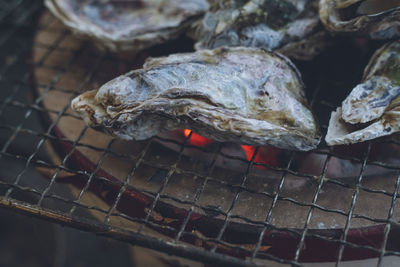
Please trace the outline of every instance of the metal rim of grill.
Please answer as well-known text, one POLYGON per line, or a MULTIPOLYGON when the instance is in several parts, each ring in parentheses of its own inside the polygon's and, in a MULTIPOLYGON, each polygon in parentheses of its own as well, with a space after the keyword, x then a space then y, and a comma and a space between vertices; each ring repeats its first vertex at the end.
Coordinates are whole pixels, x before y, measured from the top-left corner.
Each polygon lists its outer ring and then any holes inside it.
MULTIPOLYGON (((175 142, 180 148, 175 164, 162 167, 168 171, 156 193, 133 187, 129 184, 129 180, 135 171, 143 161, 148 148, 159 136, 148 141, 136 159, 136 165, 132 167, 132 175, 128 175, 124 181, 116 181, 99 174, 103 159, 108 153, 112 153, 109 148, 101 150, 102 156, 91 171, 84 171, 69 164, 80 159, 74 151, 78 146, 90 146, 80 141, 85 132, 87 127, 76 140, 69 140, 56 133, 57 120, 50 123, 40 131, 28 125, 34 114, 50 113, 58 116, 77 116, 66 112, 68 105, 57 111, 44 108, 41 102, 46 93, 53 90, 70 93, 69 89, 59 88, 55 84, 69 69, 70 65, 67 61, 64 66, 46 66, 46 59, 54 50, 71 52, 71 63, 85 51, 86 46, 75 49, 60 48, 60 43, 72 34, 68 31, 61 32, 58 38, 49 44, 33 43, 45 51, 37 62, 26 62, 31 49, 31 33, 38 31, 54 31, 51 26, 54 18, 50 18, 45 25, 36 25, 37 16, 44 10, 41 1, 16 0, 0 2, 0 24, 2 31, 0 38, 0 47, 6 47, 9 51, 3 55, 5 64, 0 67, 0 85, 9 91, 8 96, 0 101, 0 130, 8 136, 1 145, 0 159, 14 159, 21 162, 23 166, 18 175, 10 177, 0 177, 0 206, 80 229, 172 254, 200 261, 242 266, 253 266, 261 258, 297 266, 301 265, 300 258, 307 240, 315 240, 324 244, 332 244, 337 250, 336 263, 341 262, 346 249, 353 249, 362 253, 371 253, 379 258, 377 265, 381 265, 384 256, 400 256, 399 247, 392 239, 399 230, 399 223, 393 219, 400 182, 400 167, 384 162, 369 160, 372 143, 368 142, 366 152, 362 157, 350 159, 361 164, 361 168, 354 186, 341 181, 324 179, 329 157, 341 157, 330 150, 319 150, 315 153, 327 154, 323 170, 318 177, 311 176, 307 177, 318 185, 310 203, 305 203, 279 196, 287 174, 302 175, 291 170, 290 166, 295 156, 293 152, 287 162, 287 166, 278 170, 282 173, 276 192, 264 195, 272 200, 264 221, 255 221, 232 213, 241 193, 260 194, 246 188, 246 180, 251 167, 265 164, 253 162, 258 150, 253 155, 239 184, 222 184, 231 188, 235 192, 229 211, 210 210, 224 217, 217 229, 216 238, 209 238, 184 230, 197 207, 206 210, 211 208, 201 206, 197 203, 208 181, 222 183, 209 174, 201 175, 203 181, 197 190, 193 201, 186 201, 163 193, 181 158, 190 135, 183 144, 172 140, 162 140, 169 142, 175 142), (297 205, 309 208, 303 229, 278 228, 270 222, 271 214, 278 201, 283 199, 297 205), (378 219, 354 212, 360 190, 390 197, 390 207, 386 219, 378 219), (325 208, 317 204, 318 198, 325 183, 333 183, 341 187, 353 190, 351 204, 348 211, 325 208), (179 228, 152 222, 150 216, 164 199, 191 206, 181 219, 179 228), (368 188, 362 184, 365 170, 367 165, 374 165, 397 172, 392 191, 368 188), (53 70, 54 75, 47 84, 37 85, 43 88, 43 95, 35 95, 33 100, 20 101, 18 94, 30 94, 33 78, 30 69, 13 76, 13 68, 19 64, 24 64, 29 68, 44 66, 53 70), (222 240, 224 234, 232 225, 233 217, 255 227, 257 239, 250 248, 222 240), (80 200, 91 185, 97 183, 110 187, 115 186, 119 189, 108 209, 83 204, 80 200), (125 193, 131 190, 149 198, 150 202, 144 217, 133 217, 115 210, 125 193), (362 218, 378 224, 358 231, 375 231, 381 235, 376 239, 381 241, 376 248, 376 244, 362 245, 353 243, 347 239, 352 230, 350 226, 352 218, 362 218), (314 210, 340 214, 347 217, 344 228, 327 232, 308 229, 314 210), (285 259, 269 253, 269 251, 259 252, 264 236, 276 233, 282 239, 286 238, 295 244, 292 259, 285 259), (86 181, 77 198, 58 195, 51 190, 58 183, 57 179, 64 171, 81 177, 85 177, 86 181), (39 190, 35 188, 21 185, 21 181, 30 173, 32 167, 40 166, 55 170, 50 180, 39 190), (49 157, 40 155, 46 142, 68 147, 59 164, 55 164, 49 157), (36 140, 34 152, 24 153, 15 152, 13 145, 20 135, 30 136, 36 140), (117 227, 110 224, 112 217, 119 217, 140 224, 138 231, 132 231, 123 227, 117 227), (23 117, 13 125, 3 122, 1 118, 8 115, 7 108, 23 110, 23 117), (75 209, 86 209, 104 214, 104 221, 94 220, 80 215, 75 209), (155 229, 160 232, 167 233, 173 238, 169 241, 154 237, 142 232, 147 228, 155 229), (71 207, 68 212, 61 212, 58 206, 46 207, 42 205, 45 200, 52 200, 58 203, 63 203, 71 207), (208 245, 207 249, 189 245, 181 240, 184 236, 198 240, 208 245), (27 193, 36 197, 34 203, 28 201, 18 195, 27 193)), ((88 69, 80 84, 81 91, 96 71, 96 66, 103 60, 107 60, 107 54, 102 53, 100 57, 94 59, 93 69, 88 69)), ((320 89, 316 89, 311 102, 313 106, 320 89)), ((215 163, 216 155, 209 167, 211 172, 215 163)), ((324 103, 327 107, 334 108, 330 103, 324 103)))

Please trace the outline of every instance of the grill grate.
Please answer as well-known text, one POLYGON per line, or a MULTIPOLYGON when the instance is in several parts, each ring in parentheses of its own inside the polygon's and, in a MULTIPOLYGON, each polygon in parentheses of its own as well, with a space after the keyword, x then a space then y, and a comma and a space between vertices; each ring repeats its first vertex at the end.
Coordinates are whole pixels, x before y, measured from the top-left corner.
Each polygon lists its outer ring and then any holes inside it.
MULTIPOLYGON (((100 85, 92 83, 104 75, 102 66, 113 63, 122 68, 140 65, 148 54, 157 55, 173 51, 173 47, 153 49, 137 57, 135 63, 96 50, 87 42, 73 42, 74 36, 43 8, 41 1, 0 1, 0 57, 3 63, 0 67, 1 98, 0 103, 0 168, 0 206, 70 226, 195 260, 241 266, 252 266, 266 259, 297 266, 306 260, 321 260, 312 248, 322 244, 329 255, 325 258, 339 263, 343 260, 377 256, 377 266, 381 265, 384 256, 400 256, 399 245, 394 237, 399 231, 397 199, 400 181, 400 167, 397 161, 371 157, 376 145, 398 148, 396 140, 379 140, 366 144, 364 152, 357 156, 345 154, 323 146, 310 154, 325 157, 318 174, 301 171, 295 166, 304 153, 288 152, 282 166, 271 166, 254 161, 260 148, 256 148, 250 160, 224 152, 222 144, 215 144, 212 149, 190 145, 191 134, 182 141, 161 137, 138 143, 135 153, 120 152, 115 147, 119 141, 111 138, 102 148, 88 142, 86 137, 92 130, 83 126, 75 137, 71 138, 59 130, 64 118, 80 121, 68 108, 72 98, 88 88, 100 85), (325 186, 332 186, 351 192, 347 208, 336 208, 320 204, 325 186), (293 219, 302 222, 302 227, 286 227, 274 222, 274 213, 284 211, 281 205, 292 205, 296 208, 307 209, 306 216, 293 219), (333 158, 359 165, 355 179, 327 178, 330 163, 333 158), (260 165, 279 174, 271 191, 250 186, 254 179, 254 172, 260 165), (365 199, 364 194, 385 199, 386 218, 376 217, 356 206, 365 199), (114 179, 102 169, 109 158, 132 163, 124 179, 114 179), (220 179, 219 159, 237 162, 244 166, 240 178, 233 180, 220 179), (314 190, 305 201, 286 190, 284 186, 294 178, 305 180, 314 190), (329 214, 346 220, 342 227, 326 229, 315 229, 313 221, 317 213, 329 214), (258 208, 263 215, 254 218, 237 211, 248 197, 265 200, 265 206, 258 208), (206 153, 208 158, 202 171, 196 166, 188 168, 184 163, 188 160, 185 152, 189 149, 206 153), (204 201, 216 187, 226 189, 229 200, 225 206, 206 205, 204 201), (365 181, 368 167, 391 173, 388 186, 365 181), (192 194, 185 198, 170 189, 176 187, 179 176, 189 177, 193 183, 192 194), (165 158, 152 159, 155 150, 160 149, 159 143, 167 143, 178 148, 165 158), (49 107, 44 102, 53 92, 69 99, 64 106, 49 107), (85 169, 77 161, 84 160, 83 150, 97 153, 96 160, 85 169), (149 188, 136 185, 138 175, 157 180, 149 188), (354 220, 361 220, 370 226, 354 228, 362 235, 357 239, 351 226, 354 220), (81 67, 76 63, 83 58, 90 58, 91 65, 81 67), (207 231, 194 224, 195 216, 201 216, 200 223, 207 227, 207 231), (173 209, 177 214, 169 218, 161 211, 173 209), (16 174, 4 168, 14 163, 16 174), (133 210, 126 205, 133 203, 143 205, 133 210), (61 159, 53 150, 53 146, 58 151, 63 151, 61 159), (143 169, 156 170, 150 176, 143 169), (50 177, 38 176, 37 169, 50 177), (45 75, 40 76, 36 70, 45 70, 45 75), (371 241, 359 242, 366 236, 371 241), (33 38, 39 34, 48 38, 33 38), (278 251, 283 247, 287 247, 287 251, 278 251), (75 85, 68 86, 68 80, 75 85)), ((331 102, 326 100, 326 77, 316 81, 305 74, 306 84, 308 78, 312 108, 326 115, 336 107, 343 95, 331 102)), ((326 132, 327 116, 320 115, 321 127, 326 132)), ((359 76, 361 68, 353 76, 355 82, 359 76)), ((330 89, 341 87, 333 83, 330 89)), ((299 63, 307 70, 307 63, 299 63)))

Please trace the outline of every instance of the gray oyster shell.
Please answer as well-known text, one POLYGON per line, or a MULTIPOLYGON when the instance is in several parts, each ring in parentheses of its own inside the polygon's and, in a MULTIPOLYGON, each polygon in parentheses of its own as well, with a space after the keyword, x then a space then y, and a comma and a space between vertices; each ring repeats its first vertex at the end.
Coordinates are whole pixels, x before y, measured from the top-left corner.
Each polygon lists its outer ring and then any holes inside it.
POLYGON ((211 6, 198 27, 194 38, 198 40, 195 46, 197 50, 204 49, 211 49, 224 46, 236 46, 255 47, 276 50, 288 56, 298 59, 310 59, 321 52, 329 43, 329 38, 320 23, 318 15, 318 0, 250 0, 246 1, 240 0, 216 0, 211 6))
POLYGON ((364 36, 368 36, 372 39, 383 40, 389 40, 400 36, 400 1, 396 0, 320 0, 320 17, 323 23, 329 31, 339 33, 349 33, 364 36))
POLYGON ((205 137, 224 142, 233 142, 252 145, 273 145, 281 148, 301 150, 310 150, 316 147, 320 140, 318 127, 304 97, 303 86, 299 72, 287 58, 276 53, 260 49, 239 47, 241 48, 220 48, 213 50, 204 50, 192 53, 177 54, 148 60, 143 69, 135 70, 114 79, 104 85, 98 90, 86 92, 73 100, 72 108, 79 113, 90 126, 101 128, 107 132, 127 140, 141 140, 149 138, 161 132, 185 128, 190 129, 205 137))
POLYGON ((392 134, 400 131, 400 41, 396 41, 387 44, 375 52, 364 72, 364 76, 360 84, 355 87, 337 110, 333 112, 330 120, 326 139, 327 145, 350 144, 360 142, 392 134))
POLYGON ((91 39, 96 46, 107 49, 114 52, 119 52, 124 51, 135 52, 149 47, 175 38, 185 30, 193 21, 201 16, 207 11, 209 6, 206 0, 45 0, 45 4, 52 12, 57 17, 67 26, 80 36, 91 39))

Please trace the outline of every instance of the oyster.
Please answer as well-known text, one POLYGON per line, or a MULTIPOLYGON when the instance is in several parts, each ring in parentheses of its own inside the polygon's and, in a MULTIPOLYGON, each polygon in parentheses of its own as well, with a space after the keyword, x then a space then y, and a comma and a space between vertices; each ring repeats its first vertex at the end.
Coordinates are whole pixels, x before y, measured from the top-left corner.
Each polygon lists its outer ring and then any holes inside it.
POLYGON ((195 37, 198 41, 195 46, 197 50, 204 49, 211 49, 223 46, 235 46, 256 47, 274 50, 278 50, 285 55, 299 59, 310 59, 316 55, 328 45, 328 36, 320 25, 318 14, 318 1, 314 0, 252 0, 248 1, 238 0, 218 0, 213 3, 198 28, 195 37))
POLYGON ((373 39, 382 40, 388 40, 400 36, 400 1, 396 0, 320 0, 320 9, 319 11, 321 20, 328 30, 335 32, 352 33, 360 35, 368 36, 373 39))
POLYGON ((375 52, 364 72, 364 76, 361 84, 357 85, 351 92, 349 96, 343 101, 342 106, 332 113, 326 138, 327 145, 350 144, 360 142, 392 134, 400 131, 400 41, 396 41, 387 44, 375 52))
POLYGON ((94 44, 101 48, 106 48, 112 51, 131 51, 135 52, 166 41, 175 38, 184 31, 186 27, 192 23, 194 19, 198 19, 208 8, 207 0, 100 0, 46 0, 45 4, 52 12, 57 17, 66 25, 76 33, 84 37, 93 39, 94 44))
POLYGON ((166 57, 150 59, 146 62, 143 69, 135 70, 114 79, 104 85, 98 90, 86 92, 73 100, 72 108, 79 113, 90 126, 101 128, 107 132, 127 140, 133 139, 144 140, 161 132, 179 129, 190 129, 203 136, 218 141, 227 141, 252 145, 264 145, 269 144, 282 148, 302 150, 310 150, 317 146, 320 139, 317 125, 304 97, 303 86, 299 72, 287 58, 279 54, 261 49, 239 47, 237 48, 220 48, 213 50, 203 50, 192 53, 176 54, 166 57))

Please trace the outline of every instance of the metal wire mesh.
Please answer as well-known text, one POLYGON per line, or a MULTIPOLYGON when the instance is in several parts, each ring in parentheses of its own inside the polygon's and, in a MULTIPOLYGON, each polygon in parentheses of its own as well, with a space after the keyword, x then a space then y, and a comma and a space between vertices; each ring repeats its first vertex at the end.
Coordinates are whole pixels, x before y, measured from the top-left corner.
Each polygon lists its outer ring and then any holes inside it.
MULTIPOLYGON (((1 139, 0 164, 5 167, 12 160, 17 162, 17 173, 10 174, 2 173, 0 179, 1 206, 64 224, 165 252, 201 261, 251 267, 264 259, 299 266, 304 259, 312 259, 312 255, 305 256, 311 244, 324 244, 338 264, 344 259, 351 259, 351 253, 378 257, 377 266, 381 265, 383 256, 400 256, 398 243, 394 238, 400 226, 396 218, 397 197, 400 181, 400 168, 395 161, 387 161, 370 157, 373 146, 389 144, 393 147, 399 147, 395 140, 380 140, 368 143, 361 156, 348 155, 323 146, 311 153, 325 157, 319 175, 294 168, 296 159, 305 155, 299 152, 288 152, 282 166, 275 166, 254 161, 260 148, 256 148, 250 160, 224 153, 221 144, 217 144, 211 149, 190 145, 191 134, 181 142, 172 139, 157 137, 139 144, 136 153, 123 153, 113 148, 118 141, 111 138, 101 147, 90 145, 85 138, 91 129, 84 126, 73 140, 59 132, 62 119, 81 120, 68 109, 72 98, 90 87, 94 77, 102 76, 102 65, 111 61, 128 61, 96 50, 88 42, 80 42, 79 46, 71 45, 72 33, 60 25, 54 17, 44 12, 41 1, 20 1, 0 1, 1 52, 0 82, 4 97, 0 102, 0 135, 1 139), (274 214, 280 205, 291 205, 308 209, 305 218, 294 218, 304 224, 301 228, 283 227, 274 222, 274 214), (319 204, 324 188, 328 185, 351 191, 350 204, 346 210, 319 204), (356 180, 327 178, 328 165, 332 158, 350 161, 359 166, 356 180), (371 199, 377 196, 386 199, 386 218, 377 218, 363 211, 356 211, 361 194, 369 194, 371 199), (374 229, 380 229, 380 236, 362 243, 357 239, 348 239, 353 220, 367 220, 374 229), (271 191, 249 186, 253 181, 252 170, 263 166, 279 174, 271 191), (393 173, 390 180, 392 190, 369 183, 364 183, 365 171, 372 166, 393 173), (289 176, 304 179, 313 190, 307 201, 300 199, 284 190, 289 176), (219 177, 217 162, 220 158, 236 161, 245 166, 238 179, 226 180, 219 177), (317 212, 345 218, 345 225, 336 229, 309 229, 317 212), (113 179, 103 171, 105 161, 110 157, 122 161, 129 161, 131 165, 124 179, 113 179), (237 212, 239 206, 244 205, 246 197, 260 197, 265 203, 260 221, 237 212), (202 172, 197 167, 187 168, 182 162, 188 160, 184 152, 188 148, 206 153, 209 159, 202 172), (225 207, 204 204, 211 188, 226 188, 229 199, 225 207), (191 195, 184 197, 171 193, 171 182, 176 188, 178 176, 184 176, 193 181, 191 195), (169 143, 179 148, 168 153, 168 159, 151 159, 152 153, 160 142, 169 143), (86 169, 76 165, 82 149, 97 152, 96 161, 86 169), (52 92, 67 97, 66 106, 50 108, 43 103, 52 92), (135 185, 139 175, 156 180, 151 189, 135 185), (75 64, 82 57, 90 58, 92 64, 81 68, 75 64), (70 89, 59 85, 61 80, 68 80, 72 75, 75 79, 70 89), (48 173, 49 178, 40 177, 33 179, 38 167, 48 173), (203 216, 199 222, 207 227, 206 231, 193 223, 195 216, 203 216), (59 160, 49 147, 54 147, 64 152, 59 160), (176 214, 170 217, 166 216, 163 211, 175 208, 176 214), (133 211, 125 206, 133 203, 143 205, 133 211), (38 69, 46 70, 46 74, 38 80, 38 69), (143 174, 143 169, 156 170, 151 175, 143 174), (52 38, 33 38, 39 34, 52 36, 52 38), (287 246, 287 252, 273 250, 287 246), (69 60, 58 60, 56 55, 61 55, 69 60)), ((324 110, 327 114, 337 106, 336 102, 330 102, 323 98, 326 89, 316 83, 309 93, 313 110, 324 110)), ((139 66, 147 54, 137 57, 134 66, 139 66)), ((326 127, 327 119, 320 118, 323 131, 326 127)), ((156 49, 147 53, 156 55, 160 51, 156 49)), ((368 237, 368 230, 358 230, 368 237)), ((133 62, 126 62, 131 68, 133 62)))

